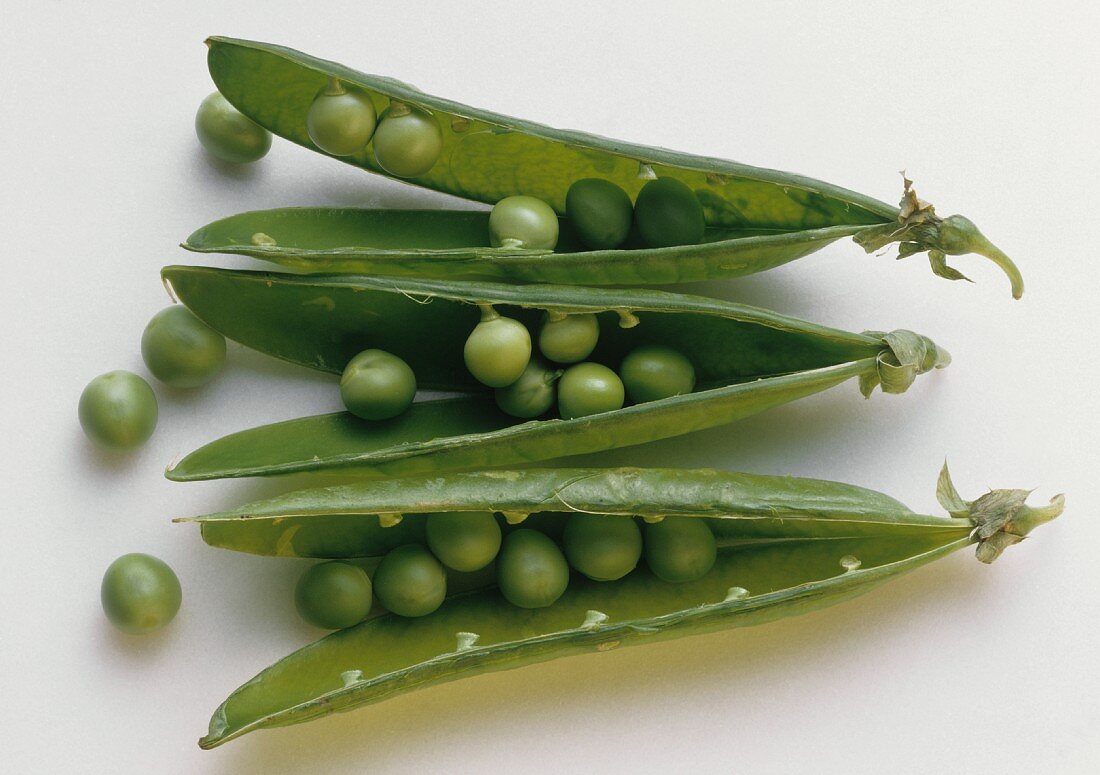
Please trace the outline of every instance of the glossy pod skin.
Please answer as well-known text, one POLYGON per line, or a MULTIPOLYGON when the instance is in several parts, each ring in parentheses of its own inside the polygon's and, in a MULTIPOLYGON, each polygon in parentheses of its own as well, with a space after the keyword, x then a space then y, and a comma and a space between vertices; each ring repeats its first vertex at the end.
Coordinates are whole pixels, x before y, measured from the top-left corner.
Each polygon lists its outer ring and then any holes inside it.
MULTIPOLYGON (((298 723, 386 699, 403 692, 485 672, 508 669, 555 658, 764 622, 821 608, 855 596, 891 578, 976 543, 980 560, 988 563, 1038 525, 1062 513, 1061 495, 1042 508, 1026 506, 1026 490, 995 490, 970 503, 957 494, 944 468, 936 494, 952 517, 918 515, 888 496, 850 485, 788 477, 756 476, 705 470, 618 469, 567 469, 482 472, 308 490, 198 519, 208 542, 211 527, 239 540, 228 548, 256 547, 277 532, 293 536, 283 546, 295 547, 312 519, 325 531, 335 516, 373 526, 376 533, 401 527, 380 528, 378 514, 410 513, 426 507, 476 511, 512 507, 511 520, 546 509, 632 519, 634 515, 707 519, 721 546, 714 567, 703 578, 677 583, 662 582, 641 566, 617 582, 597 582, 574 576, 564 594, 550 606, 525 610, 511 605, 493 588, 452 595, 434 613, 414 621, 386 614, 325 638, 286 657, 237 689, 215 712, 200 746, 209 749, 253 730, 298 723)), ((534 515, 519 527, 538 522, 534 515)))
POLYGON ((467 397, 418 402, 394 420, 365 424, 344 413, 299 419, 233 434, 189 454, 165 474, 179 481, 314 471, 348 471, 376 477, 495 467, 638 444, 727 423, 856 378, 866 396, 880 383, 886 392, 902 393, 919 374, 948 364, 947 352, 913 332, 856 334, 823 327, 763 310, 723 301, 648 290, 599 290, 580 287, 524 286, 437 280, 402 280, 343 275, 301 276, 192 267, 167 267, 161 276, 177 297, 208 325, 244 345, 304 366, 336 373, 360 350, 376 346, 407 361, 423 388, 480 393, 467 397), (498 409, 491 392, 472 376, 463 362, 463 342, 478 322, 485 304, 535 330, 546 312, 596 313, 601 331, 591 360, 615 364, 638 344, 666 344, 679 350, 696 365, 697 386, 692 393, 571 420, 550 419, 519 422, 498 409))
MULTIPOLYGON (((379 114, 393 101, 432 115, 442 131, 442 153, 429 170, 408 180, 427 188, 491 204, 513 195, 534 196, 563 215, 568 188, 579 179, 600 177, 622 187, 633 201, 646 181, 663 177, 675 178, 693 190, 703 206, 706 224, 711 227, 794 233, 831 227, 847 228, 869 252, 899 241, 903 256, 929 250, 932 267, 939 275, 959 280, 962 276, 946 265, 946 256, 974 252, 990 257, 1010 275, 1015 297, 1023 293, 1022 279, 1010 260, 961 215, 943 219, 907 189, 901 209, 849 190, 798 175, 614 140, 569 130, 560 130, 437 98, 394 79, 366 74, 283 47, 215 36, 207 40, 209 71, 219 90, 239 111, 276 134, 313 150, 306 128, 306 115, 315 95, 334 78, 369 95, 379 114)), ((673 269, 685 281, 749 273, 769 266, 730 267, 720 261, 709 264, 703 274, 673 269)), ((339 160, 377 173, 386 174, 368 149, 339 160)), ((691 263, 698 245, 659 256, 662 262, 677 264, 681 257, 691 263)), ((562 277, 543 275, 528 278, 539 281, 570 282, 562 277)), ((623 276, 608 283, 640 282, 636 277, 623 276)), ((779 264, 799 256, 770 257, 779 264)), ((356 271, 380 271, 375 267, 359 266, 356 271)), ((587 277, 572 280, 589 284, 597 282, 587 277)))

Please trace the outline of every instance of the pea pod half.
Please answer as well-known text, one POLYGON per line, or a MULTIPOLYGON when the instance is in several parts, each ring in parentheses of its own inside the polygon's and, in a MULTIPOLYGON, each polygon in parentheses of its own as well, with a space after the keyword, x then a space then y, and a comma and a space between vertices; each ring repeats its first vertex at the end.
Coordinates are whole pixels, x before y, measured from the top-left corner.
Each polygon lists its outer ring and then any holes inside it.
POLYGON ((451 595, 435 613, 413 620, 386 614, 328 636, 288 656, 238 688, 215 712, 200 746, 208 749, 256 729, 290 725, 376 702, 407 691, 485 672, 512 668, 560 657, 759 623, 818 609, 860 594, 893 577, 976 543, 978 558, 986 563, 1063 510, 1062 495, 1038 509, 1026 505, 1027 490, 994 490, 971 502, 960 498, 944 467, 936 493, 951 517, 920 515, 885 495, 857 487, 821 481, 703 471, 634 469, 483 472, 309 490, 198 519, 209 542, 251 552, 314 556, 315 540, 331 530, 331 547, 349 535, 369 554, 383 551, 385 539, 368 537, 420 519, 412 517, 391 528, 396 514, 414 514, 424 509, 464 511, 516 509, 518 513, 549 511, 657 518, 669 516, 707 519, 721 545, 715 567, 699 580, 677 584, 663 583, 642 566, 616 582, 595 582, 574 576, 566 593, 548 609, 517 609, 491 588, 451 595))
POLYGON ((903 393, 918 374, 947 365, 950 356, 926 338, 908 331, 851 333, 812 324, 765 310, 717 300, 649 290, 598 290, 579 286, 514 285, 441 280, 418 280, 339 275, 295 275, 175 266, 161 271, 166 284, 199 318, 228 337, 260 351, 309 367, 338 374, 360 350, 379 347, 409 363, 420 387, 478 392, 472 396, 414 403, 406 413, 387 421, 365 422, 345 413, 309 417, 243 431, 213 442, 185 457, 166 472, 169 479, 190 480, 330 470, 351 470, 364 475, 389 476, 498 467, 637 444, 724 424, 858 377, 865 396, 879 383, 886 392, 903 393), (519 422, 500 411, 490 393, 467 371, 462 354, 465 340, 487 304, 535 329, 545 311, 597 313, 601 336, 591 359, 615 367, 629 350, 643 343, 675 347, 696 365, 697 392, 570 420, 550 419, 519 422))
MULTIPOLYGON (((366 74, 280 46, 213 36, 208 41, 208 68, 220 92, 241 112, 275 134, 322 153, 310 139, 305 119, 314 98, 332 82, 349 85, 369 97, 379 115, 393 103, 431 114, 442 131, 442 154, 428 171, 409 180, 417 185, 491 204, 514 194, 541 198, 562 215, 569 185, 582 178, 598 177, 620 185, 633 200, 644 183, 656 177, 673 177, 687 184, 700 199, 714 241, 710 245, 642 251, 636 262, 608 251, 588 254, 588 260, 608 261, 607 269, 569 279, 584 261, 520 256, 508 251, 499 254, 508 266, 525 260, 531 267, 501 267, 491 276, 592 283, 674 282, 746 274, 797 258, 849 233, 869 252, 898 241, 901 257, 928 251, 933 271, 951 280, 964 277, 946 264, 946 255, 978 253, 991 259, 1009 275, 1015 298, 1023 293, 1023 279, 1009 258, 985 238, 970 220, 958 215, 941 218, 906 185, 900 209, 858 193, 798 175, 614 140, 570 130, 560 130, 437 98, 391 78, 366 74), (772 233, 742 245, 737 233, 772 233), (660 269, 661 261, 676 265, 660 269)), ((366 241, 356 258, 358 270, 454 272, 446 256, 428 257, 411 242, 405 256, 386 254, 377 241, 366 241)), ((288 248, 255 251, 264 258, 294 261, 312 253, 312 262, 325 261, 328 242, 298 244, 284 235, 288 248)), ((358 153, 333 158, 384 175, 370 144, 358 153)), ((457 240, 462 225, 443 219, 442 234, 457 240)), ((375 218, 376 239, 386 243, 388 226, 375 218)), ((484 263, 492 263, 495 253, 480 251, 484 263)), ((348 253, 333 260, 351 260, 348 253)), ((443 244, 443 248, 471 247, 443 244)))

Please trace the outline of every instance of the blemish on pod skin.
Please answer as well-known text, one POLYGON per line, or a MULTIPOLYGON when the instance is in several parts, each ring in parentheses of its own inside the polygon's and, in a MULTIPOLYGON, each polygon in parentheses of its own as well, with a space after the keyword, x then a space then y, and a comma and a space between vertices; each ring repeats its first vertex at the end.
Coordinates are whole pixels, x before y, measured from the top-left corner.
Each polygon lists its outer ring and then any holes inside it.
POLYGON ((320 296, 301 302, 303 306, 313 305, 322 307, 327 311, 331 312, 335 310, 336 305, 335 300, 328 296, 320 296))
POLYGON ((276 556, 285 557, 293 557, 297 556, 293 546, 293 539, 302 526, 300 525, 293 525, 286 529, 279 537, 276 542, 275 549, 276 556))

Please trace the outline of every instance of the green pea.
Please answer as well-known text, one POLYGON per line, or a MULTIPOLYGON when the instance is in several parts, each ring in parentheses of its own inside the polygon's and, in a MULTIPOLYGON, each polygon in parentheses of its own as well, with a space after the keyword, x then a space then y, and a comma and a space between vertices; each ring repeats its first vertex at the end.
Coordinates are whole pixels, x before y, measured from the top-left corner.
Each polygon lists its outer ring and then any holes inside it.
POLYGON ((501 410, 512 416, 525 419, 531 419, 546 414, 554 404, 556 396, 555 384, 563 372, 549 369, 540 359, 532 358, 523 372, 517 380, 509 385, 495 390, 496 403, 501 410))
POLYGON ((318 95, 311 104, 306 117, 307 132, 313 143, 323 151, 335 156, 346 156, 355 154, 365 149, 375 130, 377 117, 374 106, 369 96, 362 92, 346 90, 338 81, 333 80, 327 88, 318 95))
POLYGON ((446 595, 446 577, 443 567, 427 548, 419 544, 405 544, 388 552, 376 569, 373 581, 375 594, 383 605, 390 611, 401 616, 410 617, 424 616, 433 612, 441 605, 446 595))
POLYGON ((412 370, 404 360, 387 352, 377 349, 368 349, 354 356, 345 367, 340 380, 340 393, 345 406, 350 413, 367 420, 380 420, 389 419, 406 411, 412 403, 416 392, 416 379, 412 370))
POLYGON ((386 172, 397 177, 409 178, 423 175, 431 170, 441 154, 443 145, 442 132, 436 119, 425 111, 394 102, 383 113, 373 138, 374 155, 377 162, 386 172))
POLYGON ((695 372, 692 363, 682 354, 671 348, 658 345, 643 345, 632 350, 624 359, 620 367, 620 374, 627 393, 633 403, 643 403, 692 392, 695 384, 695 372))
POLYGON ((183 305, 173 305, 158 312, 147 325, 141 338, 141 350, 143 359, 153 376, 165 384, 179 388, 193 388, 205 384, 223 368, 226 356, 226 340, 222 335, 208 326, 183 305))
POLYGON ((597 581, 611 581, 620 579, 635 568, 642 553, 642 535, 633 518, 588 514, 574 514, 567 522, 563 536, 565 555, 572 566, 587 577, 597 581))
POLYGON ((716 539, 705 520, 700 518, 672 517, 645 525, 645 557, 650 570, 659 578, 668 582, 684 582, 696 580, 707 574, 715 563, 717 555, 716 539))
POLYGON ((557 243, 559 232, 558 218, 553 209, 545 202, 534 197, 521 195, 507 197, 497 202, 489 215, 489 230, 490 244, 494 247, 537 249, 553 249, 557 243))
POLYGON ((599 325, 596 316, 590 313, 571 314, 557 319, 548 316, 539 333, 539 349, 548 359, 560 363, 574 363, 582 361, 592 353, 598 341, 599 335, 599 325))
POLYGON ((239 112, 218 91, 203 100, 196 114, 195 129, 201 144, 213 156, 230 163, 248 163, 256 161, 263 157, 271 147, 272 134, 239 112))
POLYGON ((466 572, 479 570, 490 564, 496 557, 501 545, 501 528, 491 512, 447 512, 431 514, 427 517, 425 529, 428 546, 443 565, 454 570, 466 572))
POLYGON ((603 365, 590 362, 584 362, 573 366, 565 371, 558 384, 558 401, 559 413, 563 419, 572 419, 614 410, 621 408, 624 402, 624 390, 623 383, 615 372, 603 365))
POLYGON ((514 605, 524 608, 543 608, 551 605, 561 597, 569 584, 569 566, 562 552, 552 540, 540 532, 529 529, 517 529, 505 537, 497 562, 497 575, 498 587, 505 598, 514 605))
POLYGON ((639 231, 645 242, 654 247, 696 244, 703 240, 705 225, 703 208, 696 195, 687 185, 676 179, 666 177, 649 181, 642 188, 637 197, 634 208, 634 217, 639 231))
POLYGON ((372 605, 372 584, 367 574, 361 567, 340 561, 331 561, 313 565, 300 576, 295 589, 296 608, 303 619, 315 626, 325 629, 343 629, 361 622, 368 614, 372 605))
POLYGON ((631 227, 634 213, 630 198, 624 190, 610 181, 596 178, 586 178, 575 181, 567 191, 565 203, 566 216, 571 222, 581 241, 588 247, 594 250, 618 248, 626 239, 631 227))
POLYGON ((505 387, 517 381, 523 373, 530 361, 532 350, 531 338, 526 326, 514 319, 500 316, 490 305, 482 305, 481 320, 468 337, 464 346, 464 361, 471 374, 483 384, 496 388, 505 387))
POLYGON ((138 447, 150 438, 157 424, 158 406, 155 394, 147 382, 139 376, 129 371, 119 370, 106 373, 95 378, 85 387, 79 399, 78 414, 81 426, 88 438, 102 447, 117 451, 129 450, 138 447))
POLYGON ((176 575, 168 565, 158 558, 142 553, 130 553, 117 558, 107 569, 101 582, 101 603, 107 617, 115 627, 130 634, 144 634, 153 632, 165 626, 174 618, 181 604, 182 595, 180 583, 176 575))

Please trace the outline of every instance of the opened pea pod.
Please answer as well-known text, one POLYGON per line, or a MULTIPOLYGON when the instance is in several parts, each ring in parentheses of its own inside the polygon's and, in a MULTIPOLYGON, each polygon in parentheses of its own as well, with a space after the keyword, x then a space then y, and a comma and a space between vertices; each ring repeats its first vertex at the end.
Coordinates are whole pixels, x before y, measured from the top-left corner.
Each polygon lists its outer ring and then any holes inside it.
MULTIPOLYGON (((390 78, 366 74, 283 47, 215 36, 208 40, 208 68, 221 94, 244 115, 275 134, 321 153, 328 142, 310 136, 310 109, 334 90, 354 93, 382 118, 372 138, 352 153, 335 156, 345 163, 446 193, 494 205, 510 197, 533 197, 566 216, 568 194, 577 181, 601 181, 625 191, 628 206, 652 180, 666 180, 691 192, 701 208, 705 229, 701 235, 677 216, 653 230, 638 222, 635 237, 649 233, 652 238, 612 247, 625 231, 590 233, 586 223, 607 224, 625 206, 608 198, 596 217, 579 216, 564 223, 556 250, 490 246, 487 213, 309 209, 249 213, 212 224, 191 236, 185 246, 200 251, 242 253, 313 270, 432 276, 460 276, 586 284, 673 283, 752 274, 800 258, 846 235, 871 252, 899 242, 899 257, 927 251, 935 273, 953 280, 964 276, 947 264, 947 256, 976 253, 993 260, 1009 277, 1017 299, 1023 292, 1023 279, 1012 261, 963 216, 941 217, 906 184, 901 207, 803 176, 556 129, 441 99, 390 78), (430 234, 411 225, 430 219, 430 234), (686 238, 701 244, 676 244, 686 238)), ((577 201, 591 202, 594 191, 577 201)))
POLYGON ((728 423, 857 378, 865 396, 880 384, 885 392, 903 393, 919 374, 948 365, 949 355, 926 338, 909 331, 851 333, 724 301, 649 290, 604 290, 567 286, 526 286, 458 281, 399 279, 343 275, 297 275, 178 266, 164 268, 161 275, 174 294, 207 325, 244 345, 303 366, 339 374, 353 357, 367 348, 379 348, 407 362, 419 387, 472 393, 464 397, 418 402, 392 420, 364 421, 346 412, 309 417, 247 430, 219 439, 189 454, 167 471, 166 476, 179 481, 317 471, 341 471, 376 477, 500 467, 639 444, 728 423), (692 363, 694 391, 566 419, 550 417, 523 422, 501 410, 491 390, 472 375, 464 359, 464 343, 488 308, 533 330, 546 318, 564 314, 594 314, 600 331, 590 360, 614 367, 640 345, 660 345, 676 350, 692 363))
POLYGON ((703 520, 718 541, 714 563, 704 574, 672 584, 643 564, 616 581, 597 581, 574 575, 565 592, 550 605, 519 609, 495 585, 448 596, 434 612, 415 620, 387 613, 326 637, 286 657, 237 689, 216 711, 199 746, 212 748, 253 730, 303 722, 451 680, 567 656, 765 622, 822 608, 865 592, 887 580, 972 545, 985 563, 1063 511, 1061 495, 1042 508, 1026 506, 1027 490, 994 490, 971 502, 961 498, 944 468, 936 491, 948 517, 918 514, 886 495, 855 486, 817 480, 738 474, 708 470, 578 469, 495 471, 382 481, 302 491, 196 519, 207 542, 215 546, 261 554, 296 557, 374 556, 423 540, 425 511, 468 514, 502 511, 526 536, 537 530, 555 540, 554 518, 571 515, 602 516, 608 519, 703 520))

